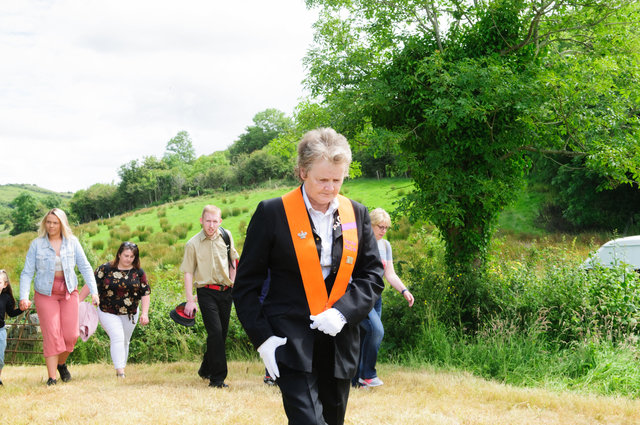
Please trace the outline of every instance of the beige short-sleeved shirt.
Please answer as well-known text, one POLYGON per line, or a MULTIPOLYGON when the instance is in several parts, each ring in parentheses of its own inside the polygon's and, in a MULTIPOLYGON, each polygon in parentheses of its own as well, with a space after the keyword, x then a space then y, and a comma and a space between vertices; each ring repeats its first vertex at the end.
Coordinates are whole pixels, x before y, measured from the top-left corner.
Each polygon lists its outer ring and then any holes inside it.
MULTIPOLYGON (((181 272, 193 274, 193 281, 196 287, 202 287, 209 284, 232 286, 232 283, 229 277, 229 268, 226 245, 220 233, 220 229, 210 240, 202 230, 186 243, 183 261, 180 268, 181 272)), ((227 231, 230 237, 230 253, 232 262, 239 258, 231 233, 227 231)))

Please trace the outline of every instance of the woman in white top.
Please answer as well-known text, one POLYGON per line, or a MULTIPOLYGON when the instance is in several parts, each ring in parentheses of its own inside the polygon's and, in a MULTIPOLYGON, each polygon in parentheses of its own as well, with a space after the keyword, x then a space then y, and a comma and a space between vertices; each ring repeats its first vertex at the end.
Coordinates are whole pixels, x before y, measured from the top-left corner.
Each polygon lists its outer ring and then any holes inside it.
MULTIPOLYGON (((384 335, 384 330, 381 318, 382 301, 380 296, 366 319, 361 322, 361 347, 358 372, 352 383, 356 386, 371 387, 383 385, 383 383, 377 375, 375 367, 379 348, 384 335)), ((391 224, 390 216, 383 208, 376 208, 370 214, 373 232, 378 244, 379 253, 384 267, 384 277, 388 283, 402 295, 411 307, 414 302, 414 297, 402 282, 394 270, 391 245, 384 237, 391 224)))

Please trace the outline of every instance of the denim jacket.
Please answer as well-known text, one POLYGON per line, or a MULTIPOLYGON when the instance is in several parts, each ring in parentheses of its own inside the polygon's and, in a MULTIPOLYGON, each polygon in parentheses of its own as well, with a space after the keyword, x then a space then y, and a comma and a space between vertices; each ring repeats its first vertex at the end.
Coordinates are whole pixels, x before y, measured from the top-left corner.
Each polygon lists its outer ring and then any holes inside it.
MULTIPOLYGON (((35 281, 34 288, 38 293, 51 296, 55 271, 55 259, 56 253, 47 236, 35 238, 31 243, 27 253, 24 267, 20 277, 20 300, 29 299, 30 285, 35 273, 35 281)), ((77 266, 92 294, 97 294, 97 287, 92 268, 77 238, 73 237, 69 239, 63 237, 60 249, 60 256, 67 289, 70 293, 77 289, 78 281, 74 268, 77 266)))

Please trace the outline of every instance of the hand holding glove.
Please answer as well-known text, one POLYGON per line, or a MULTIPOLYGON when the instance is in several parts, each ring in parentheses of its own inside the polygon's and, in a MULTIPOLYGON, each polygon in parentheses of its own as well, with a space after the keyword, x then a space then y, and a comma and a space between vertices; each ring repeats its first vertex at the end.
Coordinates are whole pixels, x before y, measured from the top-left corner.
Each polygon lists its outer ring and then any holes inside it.
POLYGON ((342 314, 336 308, 330 308, 317 315, 309 315, 312 322, 310 326, 311 329, 317 329, 322 332, 331 336, 336 336, 342 329, 346 322, 346 320, 342 314))
POLYGON ((259 346, 257 350, 261 357, 269 375, 273 378, 277 378, 280 376, 279 371, 276 360, 275 353, 276 349, 287 342, 287 338, 283 337, 271 336, 259 346))

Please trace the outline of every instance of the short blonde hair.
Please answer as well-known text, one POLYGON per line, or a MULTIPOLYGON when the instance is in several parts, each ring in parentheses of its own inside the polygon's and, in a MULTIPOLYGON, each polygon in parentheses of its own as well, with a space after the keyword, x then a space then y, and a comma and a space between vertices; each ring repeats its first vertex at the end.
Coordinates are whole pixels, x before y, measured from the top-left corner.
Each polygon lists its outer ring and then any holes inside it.
POLYGON ((345 169, 344 177, 348 176, 349 167, 352 160, 352 153, 348 142, 346 138, 331 128, 320 128, 306 132, 300 141, 297 148, 297 163, 295 171, 296 176, 300 179, 302 170, 308 172, 311 168, 314 162, 321 159, 325 159, 333 164, 339 164, 344 165, 345 169))
POLYGON ((218 207, 214 205, 206 205, 203 209, 201 217, 205 217, 203 216, 207 213, 209 213, 220 216, 221 218, 221 209, 218 207))
POLYGON ((38 236, 43 237, 47 236, 46 225, 46 219, 49 215, 53 215, 58 218, 61 224, 61 232, 62 236, 66 239, 71 239, 73 236, 73 234, 68 221, 66 213, 62 210, 58 208, 53 208, 47 212, 39 223, 38 236))
POLYGON ((372 226, 374 225, 383 224, 389 226, 391 225, 391 220, 390 216, 383 208, 377 208, 370 212, 370 217, 372 226))

